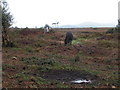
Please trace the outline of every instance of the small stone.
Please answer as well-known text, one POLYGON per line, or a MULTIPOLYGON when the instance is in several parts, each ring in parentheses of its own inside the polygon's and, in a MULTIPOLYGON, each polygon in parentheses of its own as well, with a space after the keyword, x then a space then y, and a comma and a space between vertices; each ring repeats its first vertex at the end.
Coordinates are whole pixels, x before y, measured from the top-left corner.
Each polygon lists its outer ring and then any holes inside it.
POLYGON ((12 57, 12 60, 17 60, 17 57, 12 57))
POLYGON ((112 86, 112 88, 117 88, 114 86, 112 86))

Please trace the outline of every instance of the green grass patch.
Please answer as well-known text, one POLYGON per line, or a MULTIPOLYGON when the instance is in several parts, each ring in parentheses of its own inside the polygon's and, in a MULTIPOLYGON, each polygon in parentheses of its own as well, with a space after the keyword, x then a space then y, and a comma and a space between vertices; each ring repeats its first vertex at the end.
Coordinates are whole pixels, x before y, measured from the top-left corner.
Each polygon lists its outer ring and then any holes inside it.
POLYGON ((44 79, 40 77, 33 77, 30 79, 38 84, 50 84, 50 81, 44 79))
POLYGON ((80 58, 82 55, 78 53, 78 54, 68 60, 72 63, 74 63, 80 60, 80 58))
POLYGON ((30 76, 22 72, 23 73, 19 73, 15 75, 15 79, 16 78, 23 81, 30 81, 30 76))
POLYGON ((21 48, 14 47, 10 49, 14 50, 12 51, 19 51, 23 49, 21 48))
POLYGON ((22 61, 27 64, 27 67, 31 70, 37 70, 39 72, 47 72, 52 69, 60 69, 61 68, 61 64, 58 62, 54 60, 56 59, 52 58, 47 57, 49 58, 42 58, 32 57, 30 58, 21 58, 21 62, 22 61))
POLYGON ((29 47, 27 47, 24 49, 28 52, 33 52, 34 51, 33 48, 29 47))
POLYGON ((29 63, 29 65, 35 65, 33 64, 38 65, 46 65, 44 64, 50 65, 54 65, 55 61, 54 62, 54 58, 39 58, 35 57, 31 57, 29 58, 21 58, 21 62, 22 61, 26 63, 29 63))
POLYGON ((69 86, 64 84, 64 83, 59 82, 58 84, 57 82, 56 88, 69 88, 69 86))
POLYGON ((64 68, 62 64, 57 62, 56 62, 54 66, 53 65, 52 69, 59 70, 64 68))
POLYGON ((72 41, 73 46, 74 45, 78 44, 82 45, 89 44, 94 44, 95 42, 95 38, 77 38, 77 39, 72 41))
POLYGON ((84 40, 83 38, 77 38, 77 39, 72 41, 72 43, 73 45, 78 44, 83 44, 84 40))
POLYGON ((36 69, 40 72, 47 72, 52 69, 50 66, 41 66, 36 69))

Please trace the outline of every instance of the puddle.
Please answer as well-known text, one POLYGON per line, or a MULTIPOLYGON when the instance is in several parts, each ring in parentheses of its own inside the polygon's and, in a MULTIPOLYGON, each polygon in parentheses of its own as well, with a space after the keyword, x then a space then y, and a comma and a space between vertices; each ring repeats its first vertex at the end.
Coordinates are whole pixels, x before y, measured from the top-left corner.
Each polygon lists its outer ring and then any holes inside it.
POLYGON ((76 81, 71 81, 71 83, 79 84, 84 83, 91 83, 93 81, 89 80, 74 80, 76 81))
POLYGON ((39 72, 38 76, 39 76, 47 80, 55 80, 68 83, 79 84, 88 83, 92 83, 98 79, 98 77, 90 74, 91 73, 88 73, 84 71, 73 71, 69 70, 71 71, 67 70, 51 70, 47 72, 39 72))

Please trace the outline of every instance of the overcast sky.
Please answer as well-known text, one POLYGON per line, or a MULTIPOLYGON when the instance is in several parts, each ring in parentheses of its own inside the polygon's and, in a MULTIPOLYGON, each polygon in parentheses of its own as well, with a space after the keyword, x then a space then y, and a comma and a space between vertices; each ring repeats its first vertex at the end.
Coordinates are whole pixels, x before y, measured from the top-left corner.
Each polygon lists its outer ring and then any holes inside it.
POLYGON ((98 23, 107 24, 108 26, 112 24, 114 27, 117 23, 118 15, 118 1, 120 0, 5 0, 8 2, 10 10, 14 17, 14 25, 12 26, 25 27, 36 27, 34 26, 40 27, 45 25, 46 24, 50 24, 48 25, 52 26, 52 23, 59 22, 60 24, 58 25, 74 25, 89 22, 93 22, 98 23))

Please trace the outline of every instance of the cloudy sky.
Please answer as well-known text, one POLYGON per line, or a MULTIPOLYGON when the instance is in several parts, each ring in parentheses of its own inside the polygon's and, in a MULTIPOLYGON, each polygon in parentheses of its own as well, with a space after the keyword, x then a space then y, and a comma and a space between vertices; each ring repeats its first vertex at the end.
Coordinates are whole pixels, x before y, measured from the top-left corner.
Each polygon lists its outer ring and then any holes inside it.
POLYGON ((59 25, 74 25, 84 23, 89 25, 90 21, 92 23, 98 23, 104 25, 111 26, 111 25, 115 26, 117 24, 118 14, 118 1, 120 0, 5 0, 8 2, 10 10, 14 17, 14 25, 12 26, 25 27, 40 27, 45 25, 46 24, 50 24, 48 25, 52 26, 52 23, 59 22, 59 25))

